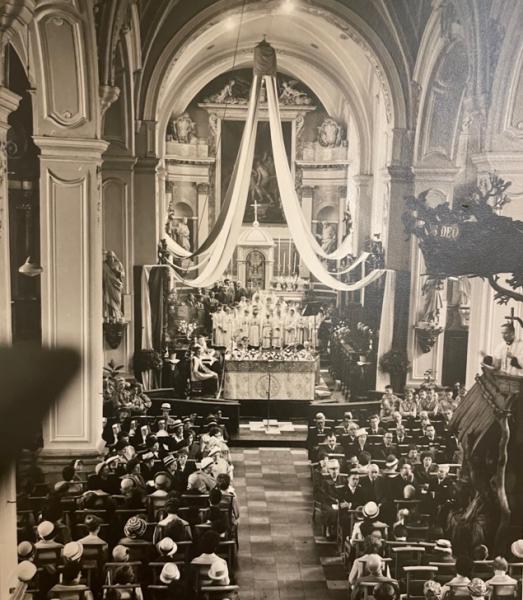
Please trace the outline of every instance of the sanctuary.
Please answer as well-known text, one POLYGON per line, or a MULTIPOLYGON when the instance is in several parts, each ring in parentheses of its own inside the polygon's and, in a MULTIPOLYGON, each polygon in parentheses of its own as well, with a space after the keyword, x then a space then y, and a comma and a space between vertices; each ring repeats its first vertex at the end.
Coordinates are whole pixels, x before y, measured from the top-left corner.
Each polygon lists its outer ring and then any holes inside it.
POLYGON ((511 0, 5 0, 0 5, 0 423, 0 598, 90 600, 363 599, 515 598, 521 595, 523 548, 523 331, 523 2, 511 0))

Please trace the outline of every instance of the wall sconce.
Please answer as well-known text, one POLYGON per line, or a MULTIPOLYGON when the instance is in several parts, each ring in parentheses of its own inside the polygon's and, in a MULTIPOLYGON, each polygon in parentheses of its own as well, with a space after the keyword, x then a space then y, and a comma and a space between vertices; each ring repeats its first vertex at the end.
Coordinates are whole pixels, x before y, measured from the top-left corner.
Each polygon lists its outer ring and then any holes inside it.
POLYGON ((39 275, 43 272, 43 268, 37 263, 31 261, 31 257, 28 256, 24 264, 18 268, 19 273, 28 277, 35 277, 39 275))

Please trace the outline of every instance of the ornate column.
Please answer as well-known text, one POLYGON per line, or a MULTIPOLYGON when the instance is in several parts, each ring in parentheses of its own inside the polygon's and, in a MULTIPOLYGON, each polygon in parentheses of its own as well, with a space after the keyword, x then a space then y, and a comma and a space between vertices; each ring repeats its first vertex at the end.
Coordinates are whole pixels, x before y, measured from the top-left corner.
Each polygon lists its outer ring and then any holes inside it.
MULTIPOLYGON (((8 115, 17 109, 20 97, 4 87, 0 87, 0 345, 9 345, 11 341, 11 293, 10 270, 9 219, 8 186, 6 145, 6 137, 9 126, 7 122, 8 115)), ((14 574, 17 562, 15 550, 17 541, 16 516, 16 494, 15 471, 14 466, 3 475, 0 481, 0 536, 0 591, 0 597, 8 597, 9 586, 16 584, 16 578, 14 574)))
POLYGON ((7 168, 6 139, 9 126, 7 120, 10 113, 16 110, 21 98, 6 88, 0 86, 0 344, 11 344, 11 293, 10 270, 9 223, 8 184, 7 168))
POLYGON ((198 226, 198 241, 197 239, 198 247, 207 238, 209 231, 209 207, 208 202, 209 184, 205 183, 199 183, 197 186, 197 204, 198 226))
MULTIPOLYGON (((306 220, 310 227, 312 227, 312 213, 314 189, 312 186, 303 186, 301 189, 301 204, 302 210, 306 220)), ((299 271, 300 277, 305 278, 310 278, 310 271, 300 258, 299 271)), ((277 265, 279 269, 281 265, 277 265)))
MULTIPOLYGON (((103 249, 113 251, 123 264, 125 272, 125 287, 123 291, 123 311, 125 320, 131 322, 134 314, 133 305, 133 268, 134 262, 133 239, 134 166, 136 162, 136 157, 121 155, 114 155, 105 153, 102 169, 103 227, 103 249)), ((134 350, 134 329, 130 323, 125 328, 122 341, 117 348, 111 348, 108 343, 104 341, 104 365, 111 360, 128 367, 129 360, 134 350)))
POLYGON ((134 227, 133 236, 134 242, 135 264, 141 265, 146 264, 155 264, 157 260, 157 245, 162 231, 161 216, 157 199, 158 188, 157 173, 158 159, 154 157, 138 158, 135 168, 134 189, 134 227))
MULTIPOLYGON (((411 239, 410 261, 411 265, 409 311, 408 342, 411 360, 411 370, 409 376, 409 384, 418 385, 424 380, 424 373, 428 370, 432 370, 438 383, 441 383, 443 362, 444 332, 438 336, 435 343, 429 352, 423 352, 420 346, 418 333, 415 328, 422 315, 425 302, 422 289, 426 279, 423 275, 426 271, 424 260, 416 239, 411 239)), ((429 196, 429 203, 433 205, 452 200, 454 192, 455 179, 460 169, 449 167, 415 167, 415 188, 413 193, 417 195, 426 190, 431 189, 429 196)), ((446 319, 446 300, 441 312, 440 327, 444 327, 446 319)), ((442 295, 446 299, 446 289, 442 295)))
POLYGON ((100 167, 107 143, 101 140, 34 136, 35 143, 40 147, 40 189, 42 292, 42 344, 50 347, 61 346, 75 348, 81 354, 82 366, 79 373, 58 402, 52 407, 43 427, 44 448, 42 452, 42 460, 49 470, 57 470, 73 457, 94 458, 97 454, 96 446, 101 436, 102 420, 102 402, 100 397, 102 390, 103 349, 102 336, 102 203, 100 167))
POLYGON ((353 226, 354 246, 355 250, 361 251, 365 242, 372 234, 371 230, 372 208, 372 197, 373 175, 360 174, 353 177, 352 181, 355 196, 353 201, 350 204, 352 212, 353 226))
POLYGON ((159 159, 156 155, 156 137, 157 121, 142 121, 139 128, 136 141, 136 152, 138 158, 134 171, 134 229, 133 234, 134 244, 135 264, 139 265, 148 264, 155 264, 157 260, 157 245, 164 227, 163 216, 159 200, 161 196, 158 172, 159 159))

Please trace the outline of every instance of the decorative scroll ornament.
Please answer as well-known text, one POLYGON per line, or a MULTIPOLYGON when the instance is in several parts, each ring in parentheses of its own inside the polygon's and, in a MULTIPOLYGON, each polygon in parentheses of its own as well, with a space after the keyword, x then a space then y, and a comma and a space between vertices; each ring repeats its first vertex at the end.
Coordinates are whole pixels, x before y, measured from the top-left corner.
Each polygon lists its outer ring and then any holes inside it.
POLYGON ((321 146, 332 148, 341 146, 343 139, 343 129, 335 120, 328 116, 318 128, 318 141, 321 146))
POLYGON ((187 112, 186 112, 173 120, 173 130, 176 141, 183 143, 190 143, 192 139, 196 133, 196 125, 187 112))
POLYGON ((496 292, 495 299, 502 304, 506 304, 510 298, 523 302, 523 293, 515 290, 523 287, 523 222, 499 214, 505 204, 510 202, 505 190, 512 184, 493 174, 489 174, 488 179, 482 180, 467 198, 455 203, 452 209, 448 203, 443 203, 433 208, 427 203, 428 189, 416 197, 407 197, 407 209, 403 215, 403 221, 407 233, 415 235, 423 255, 428 276, 443 280, 448 277, 475 276, 486 278, 496 292), (509 287, 501 285, 499 276, 502 272, 513 275, 504 281, 509 287))

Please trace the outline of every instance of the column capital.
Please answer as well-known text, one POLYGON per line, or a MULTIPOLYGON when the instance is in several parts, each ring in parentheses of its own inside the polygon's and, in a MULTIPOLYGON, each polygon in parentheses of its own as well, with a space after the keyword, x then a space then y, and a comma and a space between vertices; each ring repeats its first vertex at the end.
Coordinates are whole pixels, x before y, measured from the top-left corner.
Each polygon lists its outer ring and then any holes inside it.
POLYGON ((312 197, 312 196, 314 192, 314 187, 316 186, 305 185, 301 187, 302 196, 312 197))
POLYGON ((414 178, 414 174, 411 166, 391 165, 387 167, 387 169, 390 179, 396 181, 411 182, 414 178))
POLYGON ((17 109, 20 101, 21 97, 5 87, 0 87, 0 134, 4 133, 5 134, 9 128, 7 121, 9 115, 17 109))
POLYGON ((207 183, 198 183, 197 186, 197 191, 198 195, 207 195, 209 192, 209 184, 207 183))
POLYGON ((41 157, 58 160, 62 162, 98 162, 102 159, 102 155, 109 145, 108 141, 90 138, 75 138, 40 136, 33 136, 34 142, 41 150, 41 157))
POLYGON ((138 157, 136 161, 135 167, 135 171, 157 173, 157 168, 160 162, 159 158, 155 157, 138 157))

